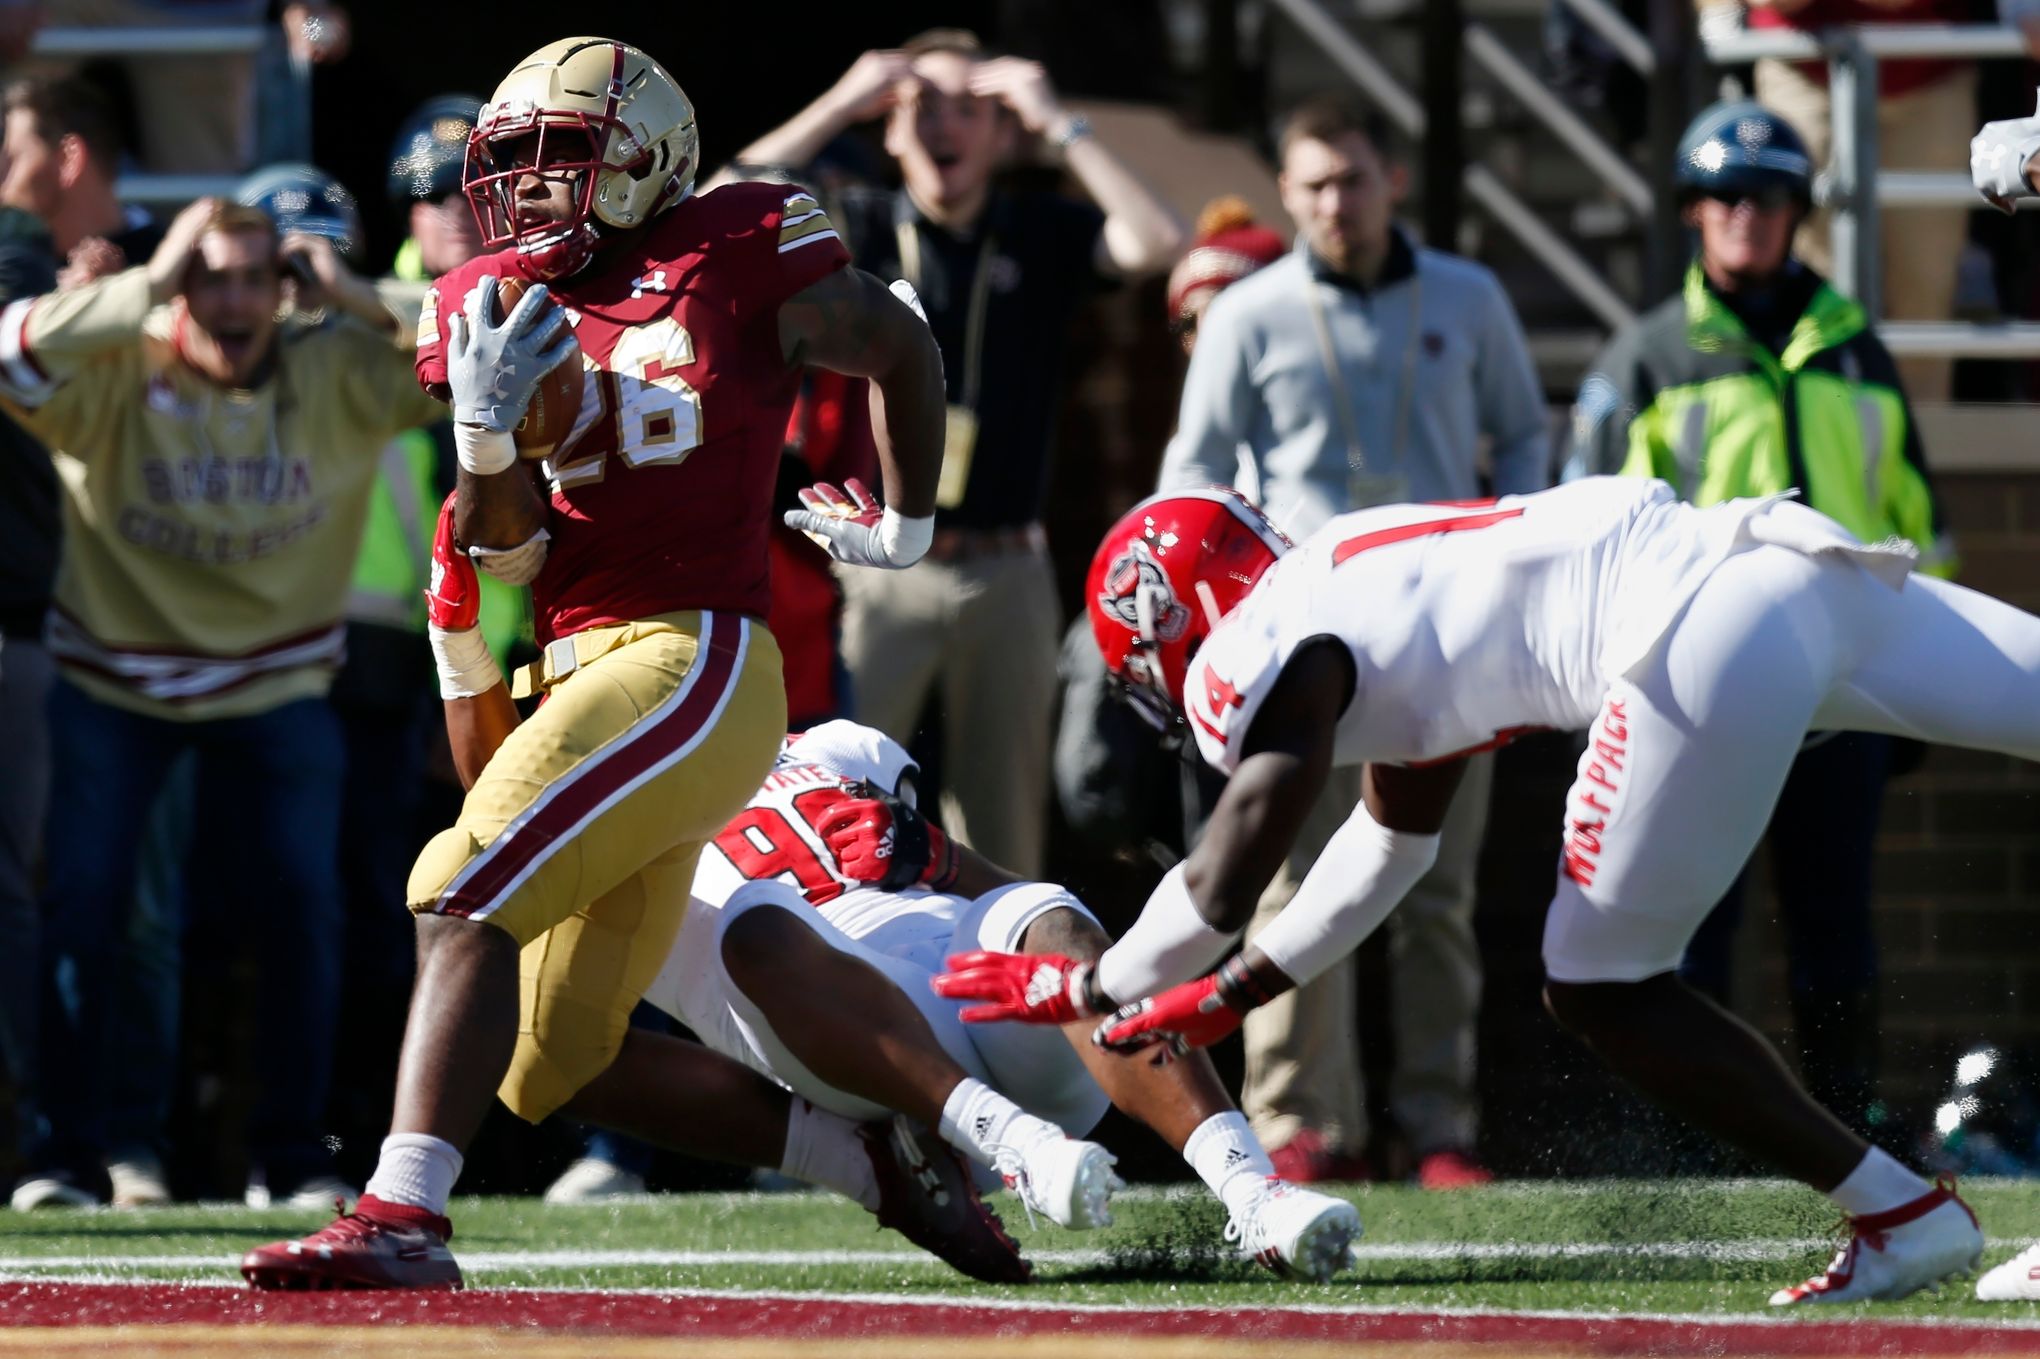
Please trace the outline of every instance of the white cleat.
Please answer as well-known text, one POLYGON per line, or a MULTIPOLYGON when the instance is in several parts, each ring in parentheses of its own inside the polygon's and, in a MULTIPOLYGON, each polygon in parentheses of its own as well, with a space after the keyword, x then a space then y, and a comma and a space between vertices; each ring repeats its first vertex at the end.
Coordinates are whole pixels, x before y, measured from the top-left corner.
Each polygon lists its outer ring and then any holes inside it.
POLYGON ((647 1185, 643 1177, 599 1158, 583 1157, 571 1164, 545 1191, 544 1202, 556 1205, 587 1204, 645 1194, 647 1185))
POLYGON ((18 1184, 12 1192, 10 1203, 14 1211, 29 1211, 51 1207, 84 1208, 100 1206, 103 1202, 97 1194, 80 1184, 76 1178, 66 1174, 57 1173, 27 1179, 18 1184))
POLYGON ((1300 1281, 1324 1283, 1352 1264, 1351 1244, 1363 1231, 1357 1208, 1343 1200, 1291 1184, 1273 1175, 1243 1212, 1233 1216, 1225 1228, 1225 1240, 1237 1243, 1240 1253, 1282 1276, 1300 1281))
POLYGON ((1098 1144, 1069 1138, 1045 1138, 1023 1151, 1008 1147, 996 1148, 995 1165, 1007 1188, 1016 1193, 1030 1214, 1038 1212, 1060 1226, 1076 1230, 1087 1230, 1112 1224, 1109 1196, 1126 1185, 1113 1171, 1117 1157, 1098 1144))
POLYGON ((1850 1237, 1823 1274, 1775 1293, 1770 1300, 1772 1306, 1899 1299, 1977 1268, 1985 1242, 1972 1211, 1955 1193, 1951 1182, 1944 1182, 1930 1193, 1888 1212, 1849 1218, 1850 1237))
POLYGON ((170 1205, 172 1199, 163 1165, 158 1157, 150 1152, 137 1152, 106 1163, 111 1188, 111 1202, 114 1207, 124 1209, 170 1205))
POLYGON ((331 1209, 337 1212, 343 1203, 358 1201, 362 1193, 360 1189, 333 1175, 320 1175, 303 1182, 280 1200, 282 1205, 294 1209, 307 1211, 331 1209))
POLYGON ((2040 1243, 2036 1243, 2009 1260, 1987 1271, 1976 1283, 1976 1298, 1981 1301, 2040 1301, 2040 1243))

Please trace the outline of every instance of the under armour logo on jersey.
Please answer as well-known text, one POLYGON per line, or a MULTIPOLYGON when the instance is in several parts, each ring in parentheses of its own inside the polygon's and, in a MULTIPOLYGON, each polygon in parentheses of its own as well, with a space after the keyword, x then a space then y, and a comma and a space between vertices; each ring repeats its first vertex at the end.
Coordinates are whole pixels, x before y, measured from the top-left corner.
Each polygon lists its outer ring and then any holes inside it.
POLYGON ((1030 979, 1025 991, 1025 1001, 1029 1007, 1039 1006, 1062 994, 1064 987, 1063 973, 1051 964, 1044 963, 1039 966, 1030 979))
POLYGON ((633 279, 631 283, 633 300, 640 299, 646 292, 663 293, 669 292, 665 270, 655 270, 650 275, 633 279))

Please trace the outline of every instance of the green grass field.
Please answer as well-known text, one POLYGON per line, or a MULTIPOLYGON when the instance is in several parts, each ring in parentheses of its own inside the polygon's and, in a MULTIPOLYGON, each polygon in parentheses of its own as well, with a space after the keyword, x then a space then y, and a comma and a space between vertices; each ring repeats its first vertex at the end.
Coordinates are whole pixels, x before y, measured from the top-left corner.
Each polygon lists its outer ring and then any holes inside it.
MULTIPOLYGON (((1819 1269, 1832 1249, 1835 1210, 1809 1191, 1770 1182, 1507 1183, 1486 1190, 1439 1194, 1395 1186, 1354 1188, 1367 1229, 1357 1270, 1326 1287, 1288 1284, 1229 1256, 1221 1239, 1222 1211, 1201 1193, 1135 1191, 1115 1201, 1117 1225, 1088 1235, 1028 1225, 1017 1203, 1005 1196, 993 1200, 1037 1263, 1037 1284, 1024 1290, 978 1286, 919 1253, 852 1206, 821 1195, 678 1195, 592 1208, 554 1208, 531 1199, 458 1199, 454 1245, 473 1285, 855 1292, 980 1297, 1012 1296, 1053 1303, 1217 1304, 1318 1303, 1554 1309, 1635 1313, 1760 1313, 1772 1289, 1819 1269)), ((0 1277, 232 1280, 238 1253, 248 1246, 320 1226, 316 1214, 204 1206, 143 1211, 0 1213, 0 1277)), ((1985 1263, 2002 1261, 2040 1229, 2040 1184, 1976 1182, 1964 1187, 1993 1241, 1985 1263)), ((1880 1316, 2033 1318, 2040 1309, 1980 1305, 1962 1287, 1873 1309, 1880 1316)))

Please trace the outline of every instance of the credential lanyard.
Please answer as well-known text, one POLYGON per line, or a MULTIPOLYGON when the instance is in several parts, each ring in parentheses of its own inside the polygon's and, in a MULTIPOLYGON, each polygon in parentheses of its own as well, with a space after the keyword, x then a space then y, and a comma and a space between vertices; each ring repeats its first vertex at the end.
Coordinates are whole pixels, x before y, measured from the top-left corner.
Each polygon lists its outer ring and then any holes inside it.
MULTIPOLYGON (((1346 443, 1349 478, 1356 483, 1371 473, 1350 391, 1343 379, 1318 281, 1306 269, 1304 279, 1305 298, 1311 314, 1323 368, 1334 397, 1336 411, 1346 443)), ((1392 468, 1401 468, 1406 447, 1421 325, 1421 273, 1412 272, 1409 329, 1397 392, 1392 468)))
MULTIPOLYGON (((980 389, 983 345, 990 291, 990 267, 996 248, 994 236, 988 232, 981 245, 973 279, 966 324, 964 376, 959 405, 974 411, 980 389)), ((895 232, 902 272, 907 281, 919 292, 922 286, 921 253, 918 234, 911 222, 895 221, 895 232)))

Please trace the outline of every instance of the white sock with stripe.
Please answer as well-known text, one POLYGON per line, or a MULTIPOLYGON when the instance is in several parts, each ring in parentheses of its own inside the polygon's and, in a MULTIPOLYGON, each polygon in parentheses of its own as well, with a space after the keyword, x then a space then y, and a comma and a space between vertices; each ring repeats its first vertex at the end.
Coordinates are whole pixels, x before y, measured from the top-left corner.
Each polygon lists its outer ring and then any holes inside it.
POLYGON ((1272 1162, 1240 1111, 1230 1110, 1211 1116, 1192 1132, 1181 1151, 1184 1159, 1236 1217, 1263 1191, 1266 1181, 1275 1174, 1272 1162))
POLYGON ((1024 1155, 1026 1151, 1044 1140, 1063 1140, 1067 1135, 1060 1127, 1027 1113, 991 1087, 968 1076, 955 1087, 945 1101, 938 1132, 950 1144, 987 1167, 996 1167, 998 1152, 1003 1149, 1024 1155))

